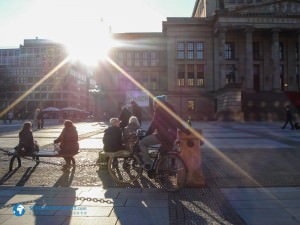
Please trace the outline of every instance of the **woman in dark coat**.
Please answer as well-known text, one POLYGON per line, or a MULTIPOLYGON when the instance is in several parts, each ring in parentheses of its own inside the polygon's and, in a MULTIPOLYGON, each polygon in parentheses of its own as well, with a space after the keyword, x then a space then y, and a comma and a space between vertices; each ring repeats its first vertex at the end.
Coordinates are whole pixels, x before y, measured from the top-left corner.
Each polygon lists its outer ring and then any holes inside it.
POLYGON ((61 148, 60 154, 65 155, 67 155, 64 157, 67 166, 70 165, 71 159, 74 155, 78 153, 79 150, 78 135, 76 128, 71 120, 65 120, 64 125, 64 127, 60 135, 54 142, 55 143, 60 143, 60 150, 61 148))
POLYGON ((25 122, 22 129, 19 133, 19 143, 17 147, 16 146, 17 151, 23 151, 24 149, 24 154, 26 154, 30 155, 34 153, 34 151, 38 151, 38 147, 34 142, 32 131, 32 126, 31 122, 25 122))

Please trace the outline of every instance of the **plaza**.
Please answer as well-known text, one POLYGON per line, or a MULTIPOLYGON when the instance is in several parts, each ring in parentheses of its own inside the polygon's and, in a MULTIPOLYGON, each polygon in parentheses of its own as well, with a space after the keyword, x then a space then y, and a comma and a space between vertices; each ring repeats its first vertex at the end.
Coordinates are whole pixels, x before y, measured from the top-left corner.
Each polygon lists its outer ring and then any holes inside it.
MULTIPOLYGON (((103 131, 107 126, 105 122, 87 122, 77 123, 80 139, 80 153, 75 156, 77 167, 69 171, 62 171, 62 159, 40 159, 54 164, 41 163, 37 165, 29 160, 23 160, 22 167, 9 173, 8 168, 9 158, 1 153, 0 180, 0 224, 15 224, 19 223, 30 224, 107 224, 127 225, 160 224, 165 225, 180 224, 242 224, 253 225, 260 224, 264 225, 273 224, 300 224, 300 151, 300 134, 299 130, 280 129, 281 122, 201 122, 193 121, 193 127, 201 129, 206 143, 201 148, 205 181, 206 185, 199 187, 187 187, 177 193, 169 193, 161 189, 159 185, 145 175, 135 183, 128 185, 119 185, 112 180, 105 169, 99 168, 96 164, 99 150, 102 146, 102 139, 103 131), (17 217, 13 213, 13 205, 22 204, 25 210, 25 215, 17 217)), ((51 150, 53 141, 61 131, 62 125, 54 122, 46 124, 46 128, 34 132, 34 136, 39 142, 42 148, 51 150)), ((13 131, 2 132, 0 136, 0 146, 7 150, 15 146, 17 139, 18 124, 12 124, 17 128, 13 131)), ((10 125, 0 125, 0 130, 6 127, 10 125)), ((149 125, 145 122, 144 129, 149 125)))

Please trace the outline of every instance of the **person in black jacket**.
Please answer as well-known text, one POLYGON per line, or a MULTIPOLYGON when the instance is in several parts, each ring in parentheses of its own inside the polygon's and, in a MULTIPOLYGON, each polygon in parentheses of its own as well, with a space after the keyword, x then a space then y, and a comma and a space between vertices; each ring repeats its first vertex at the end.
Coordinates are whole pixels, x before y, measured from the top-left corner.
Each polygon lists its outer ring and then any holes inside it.
POLYGON ((153 118, 144 138, 139 142, 139 145, 144 166, 147 170, 149 168, 152 162, 147 150, 148 146, 152 145, 161 144, 166 147, 172 148, 177 136, 177 128, 187 133, 190 133, 185 127, 170 114, 170 111, 175 112, 173 108, 166 100, 166 96, 163 95, 155 97, 153 102, 154 112, 153 118), (161 106, 162 103, 168 110, 161 106), (160 101, 160 103, 157 102, 160 101))
POLYGON ((132 115, 136 117, 137 117, 138 120, 141 127, 142 123, 142 110, 140 106, 133 100, 131 102, 132 111, 132 115))
POLYGON ((129 118, 131 117, 131 113, 127 107, 125 105, 122 109, 120 114, 119 117, 120 122, 119 127, 123 130, 128 124, 129 118))
POLYGON ((64 123, 64 127, 59 137, 55 140, 54 139, 54 143, 60 143, 60 149, 61 149, 59 153, 63 155, 65 155, 64 158, 66 162, 65 166, 70 166, 71 161, 72 157, 78 153, 79 149, 78 137, 78 133, 76 128, 71 120, 65 120, 64 123))
POLYGON ((21 153, 28 155, 32 155, 34 152, 38 152, 39 150, 37 143, 34 142, 32 131, 32 126, 31 122, 25 122, 23 125, 22 129, 19 133, 19 143, 17 147, 15 149, 21 153))
POLYGON ((288 104, 285 108, 286 116, 286 120, 283 126, 282 125, 282 129, 286 129, 285 128, 288 122, 289 123, 290 123, 291 128, 293 131, 294 127, 294 123, 293 118, 290 108, 290 107, 288 104))
POLYGON ((114 152, 122 149, 123 148, 122 143, 122 131, 120 128, 120 122, 118 118, 111 118, 110 121, 111 126, 107 128, 104 132, 103 140, 104 148, 103 148, 105 152, 114 152))

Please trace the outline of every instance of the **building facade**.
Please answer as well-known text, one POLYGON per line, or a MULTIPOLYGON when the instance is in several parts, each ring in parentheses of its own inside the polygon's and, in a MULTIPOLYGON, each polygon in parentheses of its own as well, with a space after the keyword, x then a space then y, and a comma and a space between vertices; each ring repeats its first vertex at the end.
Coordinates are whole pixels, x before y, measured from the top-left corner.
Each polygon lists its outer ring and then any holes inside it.
MULTIPOLYGON (((111 59, 154 95, 161 94, 166 94, 178 113, 185 119, 190 116, 194 119, 207 120, 221 119, 226 120, 278 120, 284 117, 284 105, 291 104, 296 108, 300 106, 299 98, 300 84, 299 80, 300 50, 300 1, 296 0, 222 0, 215 1, 209 0, 197 0, 191 17, 185 18, 168 18, 163 23, 162 33, 140 33, 114 34, 114 38, 124 44, 111 50, 111 59)), ((127 77, 108 63, 102 73, 102 77, 111 81, 102 80, 102 86, 106 87, 116 103, 115 107, 107 104, 107 110, 116 111, 116 107, 126 103, 126 96, 135 89, 142 91, 127 77)))
POLYGON ((23 45, 16 49, 0 49, 0 67, 3 69, 1 75, 12 83, 11 88, 6 90, 2 85, 0 103, 2 110, 15 103, 17 99, 21 98, 12 109, 15 115, 20 115, 24 118, 31 117, 36 108, 58 107, 56 108, 73 107, 88 111, 93 112, 95 107, 95 102, 88 92, 95 83, 91 74, 86 68, 81 65, 67 62, 60 66, 67 56, 67 54, 64 46, 55 42, 43 39, 25 39, 23 45))

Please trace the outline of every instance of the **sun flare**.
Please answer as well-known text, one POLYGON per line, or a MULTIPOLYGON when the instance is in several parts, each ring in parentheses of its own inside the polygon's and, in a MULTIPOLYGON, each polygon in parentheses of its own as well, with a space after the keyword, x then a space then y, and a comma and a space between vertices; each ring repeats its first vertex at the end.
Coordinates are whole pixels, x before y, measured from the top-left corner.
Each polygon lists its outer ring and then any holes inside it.
POLYGON ((71 60, 78 61, 90 66, 95 66, 101 60, 105 59, 108 54, 110 49, 115 45, 112 39, 108 30, 102 29, 90 27, 84 27, 77 32, 74 36, 69 38, 66 42, 67 50, 69 56, 71 60))

